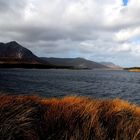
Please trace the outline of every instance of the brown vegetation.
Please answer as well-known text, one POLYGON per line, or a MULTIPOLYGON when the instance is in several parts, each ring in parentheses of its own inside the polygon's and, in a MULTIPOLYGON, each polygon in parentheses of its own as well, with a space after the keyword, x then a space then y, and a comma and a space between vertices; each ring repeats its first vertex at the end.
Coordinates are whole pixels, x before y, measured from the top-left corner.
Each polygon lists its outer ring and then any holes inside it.
POLYGON ((127 70, 130 72, 140 72, 140 69, 129 69, 131 70, 127 70))
POLYGON ((118 99, 110 100, 97 100, 81 97, 66 97, 58 99, 54 98, 55 99, 45 99, 34 96, 11 96, 1 95, 0 98, 0 140, 140 140, 140 108, 127 102, 118 99))

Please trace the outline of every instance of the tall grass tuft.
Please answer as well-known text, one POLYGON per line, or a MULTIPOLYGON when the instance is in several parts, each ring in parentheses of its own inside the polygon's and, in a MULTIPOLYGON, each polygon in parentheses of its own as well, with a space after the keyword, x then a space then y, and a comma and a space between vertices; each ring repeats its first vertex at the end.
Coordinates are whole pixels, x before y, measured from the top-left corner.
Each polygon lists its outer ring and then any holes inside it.
POLYGON ((0 140, 140 140, 140 109, 138 106, 134 105, 122 100, 117 99, 111 100, 95 100, 90 98, 82 97, 70 97, 46 99, 35 96, 12 96, 0 95, 0 140))

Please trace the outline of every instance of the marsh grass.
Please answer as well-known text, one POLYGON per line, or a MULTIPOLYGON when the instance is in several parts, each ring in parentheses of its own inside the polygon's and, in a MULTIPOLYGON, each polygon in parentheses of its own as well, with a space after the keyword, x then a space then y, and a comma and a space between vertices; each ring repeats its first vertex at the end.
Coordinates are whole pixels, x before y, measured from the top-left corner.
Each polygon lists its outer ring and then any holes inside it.
POLYGON ((67 97, 56 99, 57 98, 47 99, 41 98, 34 96, 11 96, 1 95, 0 98, 0 140, 62 140, 140 140, 140 108, 127 102, 118 99, 110 100, 96 100, 83 97, 67 97))

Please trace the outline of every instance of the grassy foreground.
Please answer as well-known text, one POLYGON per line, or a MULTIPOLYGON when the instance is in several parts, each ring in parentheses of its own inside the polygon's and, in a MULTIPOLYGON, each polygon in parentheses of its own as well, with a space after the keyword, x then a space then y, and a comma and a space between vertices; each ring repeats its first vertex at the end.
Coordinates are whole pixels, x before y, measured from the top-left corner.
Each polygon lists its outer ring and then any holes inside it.
POLYGON ((140 140, 140 108, 127 102, 118 99, 110 100, 97 100, 81 97, 66 97, 58 99, 54 98, 55 99, 46 99, 35 96, 12 96, 0 95, 0 140, 140 140))

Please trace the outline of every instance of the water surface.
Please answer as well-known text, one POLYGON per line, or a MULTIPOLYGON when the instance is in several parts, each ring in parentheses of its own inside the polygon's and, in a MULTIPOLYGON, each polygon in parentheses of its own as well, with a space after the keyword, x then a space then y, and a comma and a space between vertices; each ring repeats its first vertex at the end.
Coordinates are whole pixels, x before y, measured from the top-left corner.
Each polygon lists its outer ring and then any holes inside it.
POLYGON ((128 100, 135 103, 140 104, 140 73, 130 72, 124 71, 120 71, 98 70, 58 70, 52 69, 46 70, 30 69, 0 69, 0 90, 1 94, 3 92, 9 94, 15 94, 20 95, 18 94, 30 95, 34 94, 46 97, 58 97, 68 95, 77 95, 88 96, 96 98, 119 98, 123 99, 128 100))

